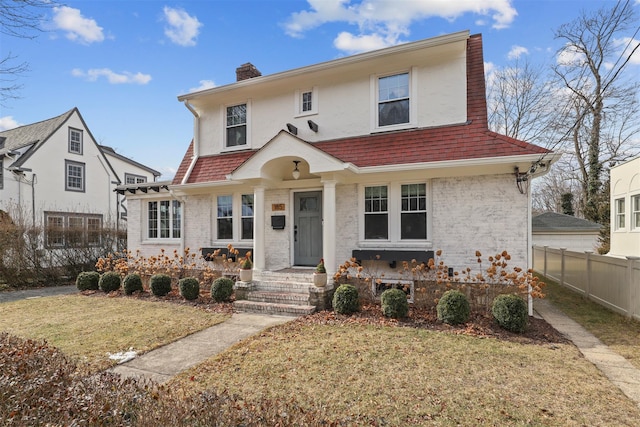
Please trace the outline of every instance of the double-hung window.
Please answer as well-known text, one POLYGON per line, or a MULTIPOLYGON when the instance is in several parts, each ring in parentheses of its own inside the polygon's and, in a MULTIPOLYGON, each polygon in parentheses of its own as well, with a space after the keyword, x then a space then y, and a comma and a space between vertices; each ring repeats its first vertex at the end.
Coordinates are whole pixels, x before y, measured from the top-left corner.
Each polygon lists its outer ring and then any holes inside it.
POLYGON ((632 228, 635 230, 640 230, 640 194, 631 197, 632 213, 632 228))
POLYGON ((81 246, 83 243, 85 232, 85 227, 84 218, 80 216, 68 216, 67 241, 68 246, 81 246))
POLYGON ((426 239, 427 235, 426 224, 427 217, 426 206, 426 184, 408 184, 401 186, 401 239, 426 239))
POLYGON ((69 153, 82 154, 83 150, 83 135, 82 130, 77 129, 73 128, 69 128, 69 134, 68 149, 69 153))
POLYGON ((64 246, 64 216, 51 215, 47 215, 46 222, 46 239, 47 247, 60 247, 64 246))
POLYGON ((247 145, 247 104, 239 104, 241 105, 230 106, 226 108, 226 147, 235 147, 247 145))
POLYGON ((378 78, 378 93, 377 100, 378 104, 377 113, 377 126, 382 127, 386 126, 406 124, 410 123, 410 98, 409 73, 397 74, 378 78))
POLYGON ((175 239, 180 238, 182 208, 181 203, 175 200, 161 200, 159 201, 152 201, 148 202, 148 233, 147 235, 149 239, 175 239))
POLYGON ((233 199, 232 195, 217 196, 217 238, 220 240, 233 240, 233 199))
POLYGON ((251 193, 251 195, 241 195, 242 202, 241 223, 241 239, 253 239, 253 227, 254 205, 254 197, 251 193))
POLYGON ((365 239, 370 240, 382 239, 384 240, 388 239, 388 225, 389 221, 388 208, 388 186, 374 186, 372 187, 365 187, 364 232, 365 239))
POLYGON ((625 228, 625 198, 615 199, 615 222, 616 226, 615 229, 619 230, 625 228))
POLYGON ((83 163, 75 162, 67 160, 65 163, 65 191, 72 191, 85 192, 85 164, 83 163))

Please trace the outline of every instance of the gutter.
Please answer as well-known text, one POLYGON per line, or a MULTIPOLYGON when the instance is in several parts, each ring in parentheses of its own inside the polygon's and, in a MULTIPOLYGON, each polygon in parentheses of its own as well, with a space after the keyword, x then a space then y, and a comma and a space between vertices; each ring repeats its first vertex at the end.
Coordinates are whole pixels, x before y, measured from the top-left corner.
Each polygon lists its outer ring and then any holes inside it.
POLYGON ((184 104, 189 111, 194 115, 194 127, 193 150, 193 156, 190 164, 180 184, 186 184, 188 180, 199 157, 199 145, 200 137, 199 139, 200 129, 200 116, 194 108, 189 102, 188 100, 184 100, 184 104))

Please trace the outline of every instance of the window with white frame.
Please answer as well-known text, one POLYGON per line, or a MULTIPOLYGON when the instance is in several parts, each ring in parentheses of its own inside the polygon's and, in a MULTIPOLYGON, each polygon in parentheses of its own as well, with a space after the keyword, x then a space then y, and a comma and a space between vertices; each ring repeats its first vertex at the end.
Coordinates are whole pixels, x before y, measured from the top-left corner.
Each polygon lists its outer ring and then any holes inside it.
POLYGON ((241 105, 230 106, 226 108, 226 147, 235 147, 247 145, 247 104, 239 104, 241 105))
POLYGON ((615 199, 615 225, 616 225, 615 229, 619 230, 625 228, 625 198, 615 199))
POLYGON ((101 243, 101 233, 103 222, 103 216, 100 214, 94 214, 59 212, 48 211, 44 212, 46 228, 45 231, 45 245, 50 248, 63 247, 77 247, 96 246, 101 243))
POLYGON ((241 210, 241 239, 253 239, 253 232, 254 202, 254 198, 253 194, 247 194, 241 196, 242 203, 241 210))
POLYGON ((303 90, 296 90, 295 95, 295 114, 298 116, 303 116, 308 115, 317 114, 318 110, 318 90, 315 86, 314 88, 303 90))
POLYGON ((426 184, 406 184, 401 186, 401 239, 426 239, 427 235, 426 225, 427 223, 426 198, 426 184))
POLYGON ((224 195, 222 196, 217 196, 217 239, 222 240, 233 240, 233 195, 224 195))
POLYGON ((631 196, 632 216, 632 228, 635 230, 640 230, 640 194, 636 195, 631 196))
POLYGON ((364 231, 364 238, 368 240, 375 240, 380 239, 384 240, 388 239, 388 186, 373 186, 365 188, 364 231))
POLYGON ((410 76, 408 72, 404 73, 380 77, 377 79, 377 127, 382 127, 396 125, 406 124, 410 123, 410 76))
POLYGON ((145 183, 147 182, 147 178, 143 176, 133 174, 125 173, 125 184, 134 184, 145 183))
POLYGON ((148 201, 147 224, 147 237, 150 239, 178 239, 181 235, 181 225, 182 207, 180 202, 175 200, 161 200, 157 201, 148 201))
POLYGON ((65 191, 72 191, 85 192, 85 164, 83 163, 66 160, 65 163, 65 191))
POLYGON ((69 128, 69 136, 68 151, 71 153, 82 154, 83 150, 83 135, 82 130, 77 129, 73 128, 69 128))

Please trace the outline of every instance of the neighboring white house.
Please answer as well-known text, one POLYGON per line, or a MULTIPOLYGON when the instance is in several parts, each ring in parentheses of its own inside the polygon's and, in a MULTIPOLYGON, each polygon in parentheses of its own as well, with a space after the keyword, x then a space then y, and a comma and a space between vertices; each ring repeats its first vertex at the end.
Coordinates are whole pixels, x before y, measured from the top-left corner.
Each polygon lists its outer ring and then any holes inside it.
POLYGON ((610 174, 611 190, 611 217, 610 250, 609 255, 616 256, 640 256, 640 156, 611 168, 610 174))
POLYGON ((601 225, 594 222, 568 215, 552 212, 546 212, 532 217, 532 230, 533 244, 539 246, 548 246, 552 248, 564 248, 568 250, 582 252, 589 251, 596 252, 599 245, 599 240, 601 225))
MULTIPOLYGON (((160 174, 156 171, 117 154, 112 149, 98 145, 77 108, 73 108, 61 115, 50 119, 0 132, 0 209, 14 216, 22 215, 26 222, 57 229, 80 228, 85 229, 85 241, 91 241, 91 232, 114 222, 122 203, 122 196, 115 192, 115 188, 129 177, 151 182, 160 174)), ((48 234, 45 245, 49 247, 65 246, 61 233, 57 233, 55 241, 51 241, 48 234)))
POLYGON ((264 76, 250 63, 237 68, 237 82, 184 95, 178 98, 194 116, 194 135, 171 186, 149 190, 140 186, 129 189, 128 249, 147 255, 157 254, 160 249, 225 248, 228 244, 253 251, 255 273, 315 265, 323 257, 329 274, 335 272, 338 264, 353 257, 364 260, 380 255, 385 262, 424 259, 442 248, 444 262, 456 268, 476 265, 475 250, 480 250, 485 256, 506 250, 512 255, 511 265, 529 266, 531 257, 530 179, 547 170, 554 157, 549 150, 488 130, 483 57, 481 36, 464 31, 264 76))

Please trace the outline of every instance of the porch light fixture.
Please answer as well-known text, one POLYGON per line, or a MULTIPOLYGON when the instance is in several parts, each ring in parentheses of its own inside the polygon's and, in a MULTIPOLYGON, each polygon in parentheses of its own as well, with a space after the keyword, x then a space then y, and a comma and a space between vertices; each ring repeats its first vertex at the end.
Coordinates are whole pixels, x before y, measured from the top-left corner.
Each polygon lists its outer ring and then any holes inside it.
POLYGON ((294 160, 295 167, 293 171, 292 170, 292 175, 295 180, 299 179, 300 175, 300 172, 298 168, 298 163, 300 163, 300 161, 294 160))
POLYGON ((298 131, 297 127, 292 124, 288 123, 287 122, 286 126, 289 132, 294 135, 297 135, 298 131))
POLYGON ((318 125, 314 122, 312 120, 308 120, 307 122, 309 126, 309 127, 312 131, 317 133, 318 131, 318 125))

